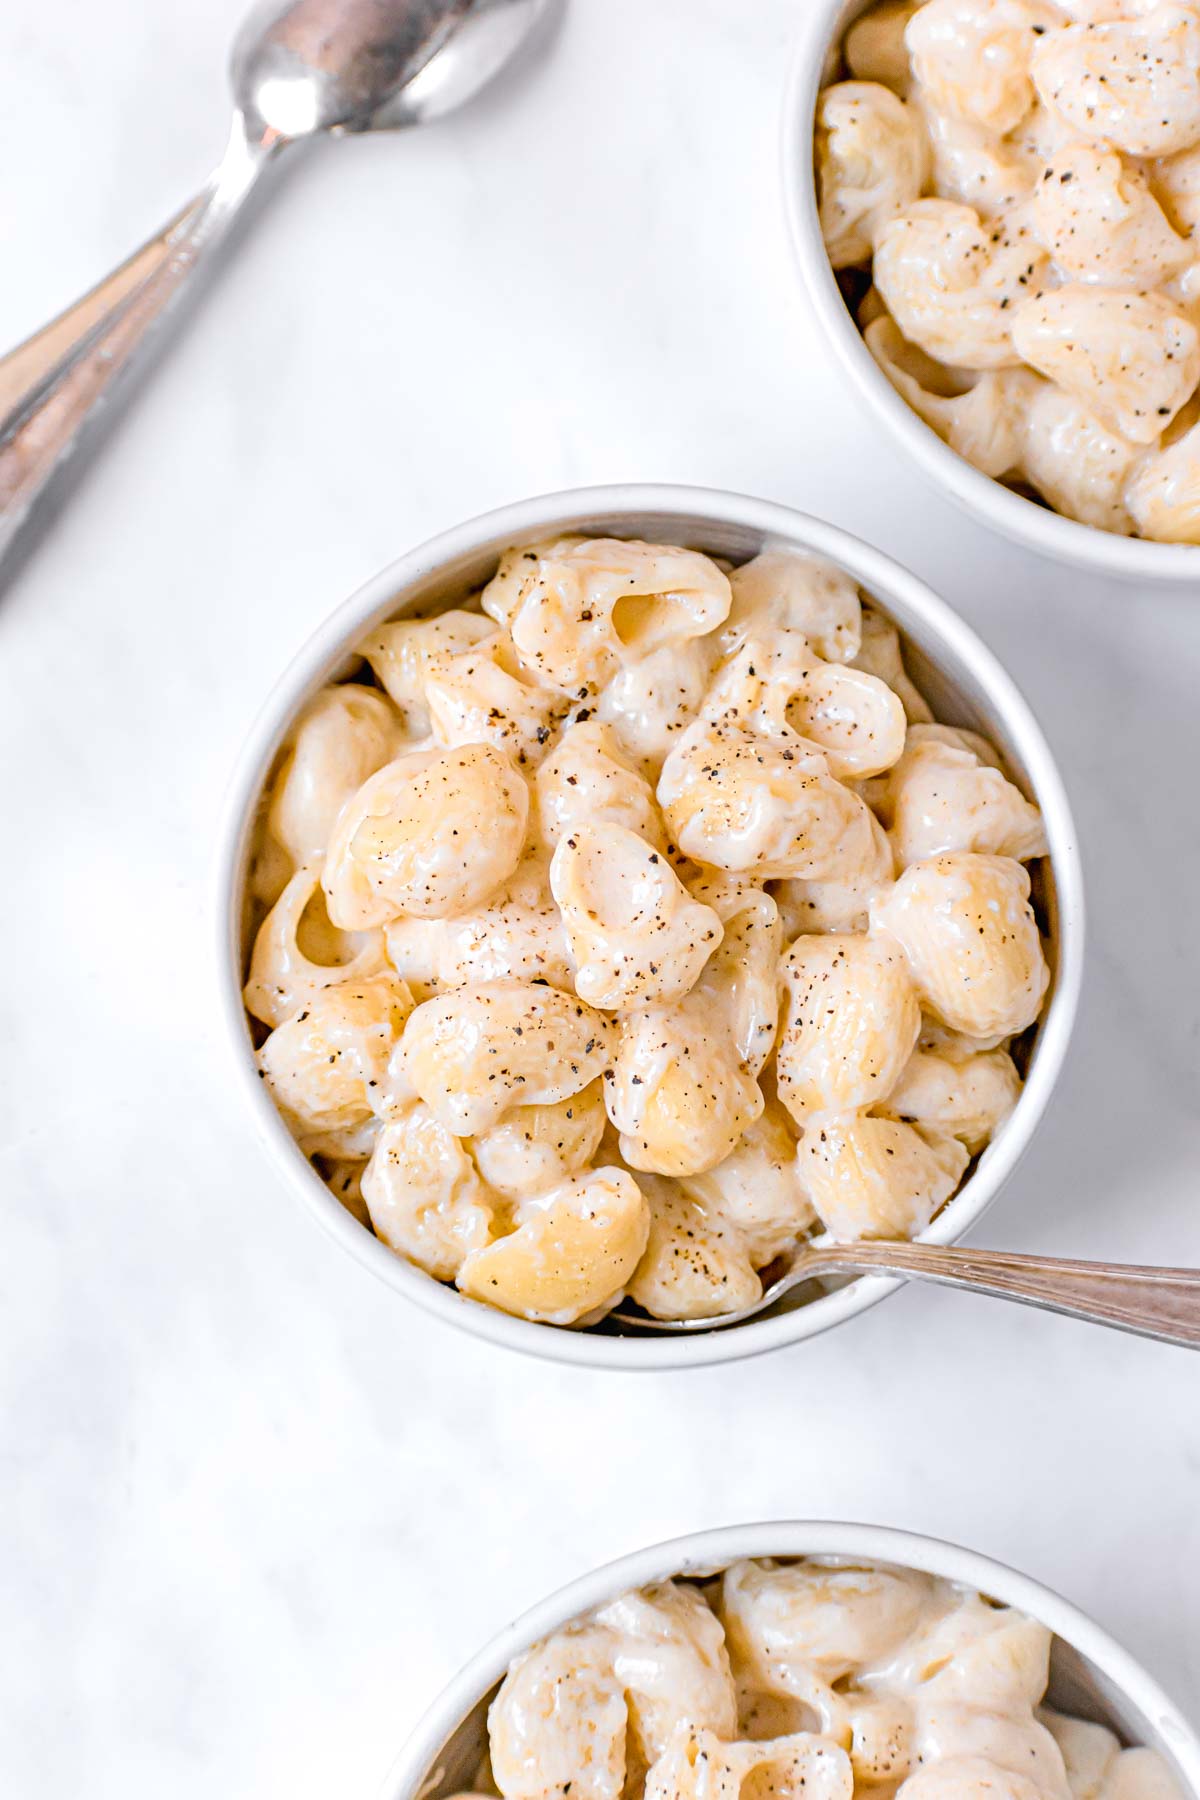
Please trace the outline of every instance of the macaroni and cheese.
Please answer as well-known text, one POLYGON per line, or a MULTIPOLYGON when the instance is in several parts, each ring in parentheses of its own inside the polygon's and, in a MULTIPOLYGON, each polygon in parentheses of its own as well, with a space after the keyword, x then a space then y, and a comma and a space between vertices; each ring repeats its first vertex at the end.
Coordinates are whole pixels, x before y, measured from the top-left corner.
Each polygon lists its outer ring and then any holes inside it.
POLYGON ((379 626, 360 647, 361 671, 319 693, 292 726, 264 794, 251 886, 259 911, 245 989, 262 1079, 297 1140, 340 1201, 393 1252, 471 1297, 537 1322, 591 1324, 627 1296, 658 1318, 715 1317, 759 1298, 766 1267, 806 1237, 909 1237, 927 1226, 1016 1104, 1022 1082, 1010 1046, 1037 1020, 1049 979, 1026 864, 1046 853, 1040 815, 973 731, 937 722, 904 669, 897 631, 837 567, 773 549, 732 570, 689 548, 571 537, 507 552, 489 584, 454 608, 379 626))
POLYGON ((910 1570, 815 1557, 795 1562, 743 1561, 706 1582, 668 1581, 622 1595, 529 1649, 512 1663, 488 1711, 488 1755, 477 1779, 477 1792, 521 1800, 850 1800, 857 1794, 911 1800, 1179 1800, 1178 1786, 1162 1758, 1146 1748, 1124 1748, 1111 1730, 1046 1707, 1052 1633, 1036 1620, 944 1580, 910 1570))
POLYGON ((947 444, 985 474, 1031 493, 1062 514, 1112 532, 1168 542, 1200 541, 1200 0, 879 0, 848 29, 842 45, 844 74, 821 92, 815 128, 820 220, 828 254, 873 357, 907 403, 947 444))

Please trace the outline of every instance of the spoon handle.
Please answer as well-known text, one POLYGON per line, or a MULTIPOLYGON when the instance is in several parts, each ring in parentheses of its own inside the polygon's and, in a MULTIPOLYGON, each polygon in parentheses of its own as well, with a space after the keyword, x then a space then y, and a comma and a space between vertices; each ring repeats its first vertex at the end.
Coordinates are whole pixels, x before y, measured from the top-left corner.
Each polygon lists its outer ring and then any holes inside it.
POLYGON ((77 353, 105 319, 115 316, 120 307, 168 255, 174 238, 190 215, 204 203, 204 193, 192 201, 151 238, 62 313, 0 359, 0 417, 7 426, 10 415, 27 411, 33 398, 68 358, 77 353))
POLYGON ((118 387, 141 364, 156 327, 171 310, 200 267, 207 264, 280 141, 262 144, 250 140, 237 117, 226 154, 204 191, 167 226, 80 301, 0 361, 0 559, 48 483, 118 387))
POLYGON ((889 1242, 859 1243, 845 1249, 825 1245, 816 1252, 824 1269, 900 1275, 1004 1298, 1174 1344, 1200 1348, 1200 1270, 1098 1263, 966 1248, 889 1242))

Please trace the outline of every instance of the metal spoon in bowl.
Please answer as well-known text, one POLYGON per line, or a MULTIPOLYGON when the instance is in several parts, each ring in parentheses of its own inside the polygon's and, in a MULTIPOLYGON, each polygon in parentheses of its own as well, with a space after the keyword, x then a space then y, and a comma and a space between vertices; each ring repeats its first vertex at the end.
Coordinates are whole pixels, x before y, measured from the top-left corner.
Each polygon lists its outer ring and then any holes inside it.
POLYGON ((286 148, 321 134, 390 129, 426 122, 465 102, 512 60, 549 0, 267 0, 252 13, 234 43, 230 69, 235 112, 226 155, 200 195, 153 238, 73 307, 0 360, 0 556, 4 552, 54 472, 78 444, 83 429, 145 358, 148 338, 201 268, 209 263, 261 176, 286 148))
POLYGON ((919 1279, 999 1297, 1170 1343, 1200 1348, 1200 1270, 1096 1263, 920 1243, 876 1241, 801 1247, 753 1305, 715 1317, 660 1321, 624 1306, 608 1316, 614 1322, 652 1332, 691 1333, 726 1328, 756 1316, 802 1283, 834 1274, 866 1274, 919 1279))

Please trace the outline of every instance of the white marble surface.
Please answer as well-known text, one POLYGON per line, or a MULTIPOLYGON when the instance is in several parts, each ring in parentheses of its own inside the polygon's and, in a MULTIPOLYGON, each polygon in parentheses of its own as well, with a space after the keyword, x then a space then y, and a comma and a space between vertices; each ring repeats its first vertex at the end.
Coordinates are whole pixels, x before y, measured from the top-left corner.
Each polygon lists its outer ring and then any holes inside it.
MULTIPOLYGON (((335 602, 384 561, 442 526, 531 491, 616 478, 662 478, 730 486, 806 507, 870 536, 939 585, 1011 666, 1060 754, 1085 838, 1092 925, 1086 1000, 1066 1080, 1032 1152, 980 1237, 997 1245, 1168 1261, 1200 1260, 1195 777, 1200 594, 1140 594, 1034 562, 963 521, 875 433, 812 336, 784 242, 777 191, 777 110, 797 0, 572 0, 559 37, 525 78, 425 136, 334 144, 291 176, 0 608, 0 771, 8 855, 2 909, 4 1575, 0 1784, 6 1794, 111 1799, 372 1796, 400 1739, 446 1676, 516 1609, 588 1565, 657 1537, 732 1519, 788 1514, 862 1517, 952 1536, 1025 1567, 1090 1609, 1200 1715, 1200 1362, 1178 1352, 966 1298, 912 1290, 835 1335, 755 1363, 692 1375, 618 1378, 513 1360, 406 1311, 301 1218, 266 1166, 229 1078, 209 984, 211 861, 222 788, 251 715, 288 656, 335 602)), ((0 339, 14 341, 108 267, 197 184, 223 138, 223 47, 242 0, 60 2, 6 12, 0 27, 0 162, 5 166, 0 339)))

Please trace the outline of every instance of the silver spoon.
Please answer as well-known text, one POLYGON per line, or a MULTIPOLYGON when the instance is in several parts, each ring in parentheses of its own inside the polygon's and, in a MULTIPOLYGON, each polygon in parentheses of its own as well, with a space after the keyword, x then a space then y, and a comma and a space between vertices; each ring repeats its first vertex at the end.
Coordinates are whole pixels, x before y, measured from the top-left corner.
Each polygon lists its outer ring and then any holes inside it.
POLYGON ((200 269, 209 263, 262 175, 287 148, 318 135, 405 127, 435 118, 468 100, 512 59, 547 6, 549 0, 290 0, 268 0, 253 11, 234 42, 230 71, 235 110, 227 153, 199 196, 125 263, 52 323, 0 360, 0 557, 56 470, 79 443, 81 432, 145 358, 149 338, 200 269))
POLYGON ((1169 1343, 1200 1348, 1200 1270, 1098 1263, 906 1242, 862 1242, 801 1247, 754 1304, 713 1318, 659 1321, 625 1307, 608 1315, 612 1321, 647 1331, 685 1334, 727 1328, 758 1315, 802 1283, 834 1274, 865 1274, 913 1278, 1007 1299, 1169 1343))

